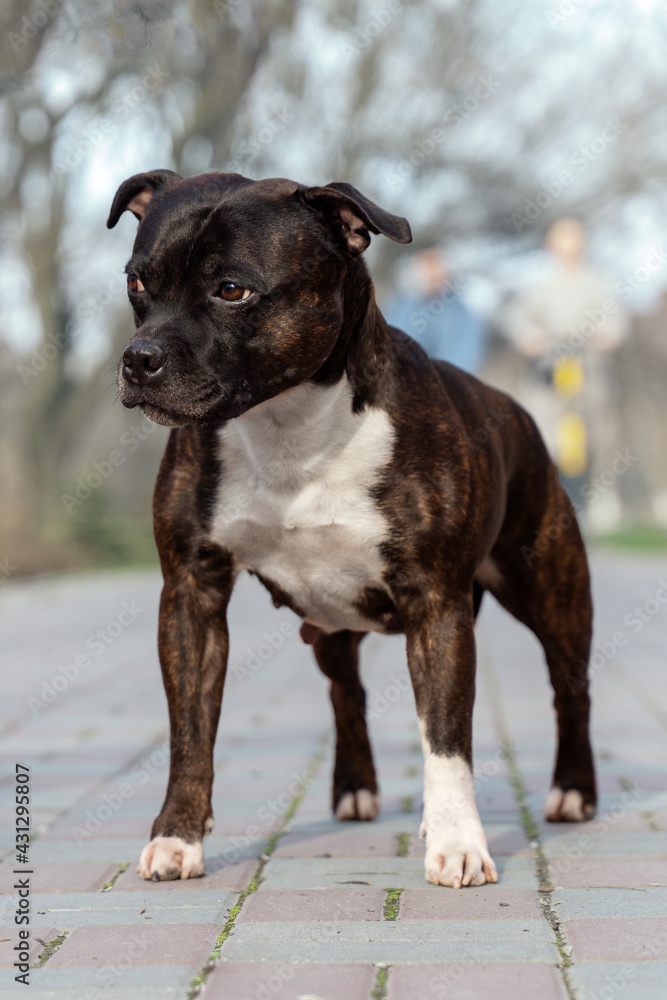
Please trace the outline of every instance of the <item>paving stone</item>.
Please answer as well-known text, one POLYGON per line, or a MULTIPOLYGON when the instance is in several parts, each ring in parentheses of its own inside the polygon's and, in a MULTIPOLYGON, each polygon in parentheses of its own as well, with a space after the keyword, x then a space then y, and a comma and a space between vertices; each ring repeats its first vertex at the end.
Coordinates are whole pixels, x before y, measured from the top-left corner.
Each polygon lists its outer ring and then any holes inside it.
POLYGON ((39 894, 32 898, 32 922, 35 927, 48 926, 53 923, 66 928, 90 925, 144 924, 148 921, 167 924, 221 922, 237 899, 237 894, 229 890, 191 891, 181 897, 169 892, 162 894, 149 891, 145 892, 78 894, 39 894))
MULTIPOLYGON (((557 1000, 565 1000, 566 995, 557 970, 552 966, 545 964, 496 963, 470 965, 463 960, 459 963, 444 963, 440 965, 399 965, 391 968, 389 975, 388 1000, 443 998, 447 1000, 477 1000, 483 998, 491 1000, 557 1000)), ((467 962, 477 961, 472 955, 467 962)))
POLYGON ((408 889, 401 895, 400 912, 400 919, 425 920, 462 919, 476 918, 496 920, 500 919, 541 918, 542 913, 537 894, 532 890, 508 889, 496 883, 478 888, 473 887, 441 893, 433 893, 426 889, 408 889))
POLYGON ((49 968, 118 966, 129 961, 133 967, 142 966, 185 965, 198 969, 209 955, 220 931, 219 925, 210 923, 183 926, 176 935, 172 927, 157 924, 140 926, 128 925, 101 927, 84 926, 75 928, 60 948, 49 961, 49 968))
POLYGON ((595 890, 587 889, 561 889, 554 894, 554 904, 558 903, 557 909, 561 919, 567 919, 607 917, 636 917, 667 916, 667 888, 657 888, 632 889, 600 888, 595 890))
POLYGON ((642 961, 578 962, 569 969, 569 976, 581 1000, 636 1000, 664 1000, 667 977, 667 961, 642 961))
POLYGON ((648 887, 657 882, 667 883, 667 856, 657 855, 641 855, 636 857, 614 856, 592 856, 576 860, 562 859, 570 864, 561 864, 558 868, 553 881, 558 886, 566 888, 648 887))
MULTIPOLYGON (((349 941, 341 937, 327 949, 333 962, 376 963, 390 964, 403 963, 459 962, 466 960, 465 943, 454 940, 431 942, 420 940, 400 940, 389 942, 370 939, 363 942, 349 941)), ((280 963, 294 961, 321 962, 327 960, 322 945, 315 942, 285 942, 277 941, 263 942, 260 947, 255 943, 232 938, 226 944, 227 961, 233 962, 250 962, 256 959, 259 950, 264 961, 280 963)), ((499 943, 487 938, 473 944, 477 962, 532 962, 557 964, 559 956, 554 945, 545 942, 525 941, 506 941, 499 943)))
MULTIPOLYGON (((99 891, 103 885, 117 873, 119 866, 115 863, 101 862, 62 863, 56 862, 38 863, 34 864, 34 873, 31 877, 31 888, 33 893, 75 892, 74 893, 99 891)), ((5 880, 9 877, 13 879, 20 877, 0 869, 0 885, 4 891, 11 891, 12 883, 5 880)))
POLYGON ((594 824, 573 824, 571 831, 566 834, 562 833, 550 840, 544 842, 545 853, 557 863, 558 856, 571 857, 575 851, 580 856, 616 854, 620 855, 667 854, 667 832, 623 833, 615 833, 610 826, 605 833, 596 833, 590 829, 594 824))
MULTIPOLYGON (((30 971, 30 988, 25 994, 30 997, 49 998, 55 997, 59 1000, 139 1000, 165 1000, 170 997, 182 999, 193 978, 192 967, 185 965, 121 965, 117 958, 114 963, 103 966, 53 968, 50 961, 46 966, 30 971), (87 997, 86 990, 90 991, 87 997)), ((10 990, 6 990, 8 1000, 17 1000, 17 986, 12 977, 10 990)), ((0 985, 9 984, 9 973, 3 972, 0 985)), ((0 990, 0 999, 4 995, 0 990)))
POLYGON ((287 833, 280 841, 274 856, 284 858, 315 857, 325 855, 333 857, 396 857, 397 849, 396 834, 378 827, 373 824, 363 823, 364 829, 357 829, 357 824, 352 828, 347 827, 336 831, 317 835, 310 834, 306 831, 296 831, 287 833))
POLYGON ((305 996, 322 1000, 368 1000, 375 978, 376 969, 369 965, 349 965, 339 964, 321 965, 314 963, 303 965, 287 963, 277 964, 268 962, 254 963, 236 963, 220 962, 206 983, 206 1000, 255 1000, 259 997, 269 997, 273 1000, 292 1000, 296 997, 305 996))
MULTIPOLYGON (((368 881, 375 887, 387 888, 422 889, 437 893, 449 893, 454 890, 426 883, 422 859, 409 857, 352 859, 319 857, 315 858, 293 859, 275 858, 264 870, 260 893, 264 889, 311 888, 326 887, 338 888, 349 879, 368 881)), ((537 888, 534 863, 531 859, 522 857, 508 858, 500 856, 495 860, 499 875, 498 888, 537 888)))
POLYGON ((665 930, 666 923, 664 917, 646 917, 566 920, 563 926, 566 938, 573 948, 572 958, 575 963, 582 961, 619 961, 638 962, 667 959, 667 934, 665 930))
MULTIPOLYGON (((106 838, 118 837, 122 838, 135 837, 144 837, 145 841, 150 839, 150 831, 154 816, 154 810, 146 808, 145 812, 139 815, 119 812, 102 822, 100 829, 92 834, 93 838, 100 835, 106 838)), ((70 837, 75 844, 77 832, 82 829, 87 829, 85 825, 88 817, 87 810, 75 812, 60 820, 49 830, 49 838, 66 839, 70 837)), ((91 803, 88 808, 93 812, 101 803, 97 801, 91 803)))
POLYGON ((381 920, 385 893, 378 889, 350 889, 283 890, 256 892, 247 898, 236 922, 237 926, 241 923, 249 921, 360 920, 381 920))
POLYGON ((477 953, 480 961, 557 961, 558 953, 552 941, 552 934, 544 920, 470 920, 420 921, 399 919, 395 922, 324 921, 320 922, 249 922, 241 924, 223 946, 225 960, 249 961, 261 954, 267 961, 339 961, 341 957, 354 962, 433 961, 437 952, 437 960, 448 961, 459 960, 469 946, 477 953))
POLYGON ((98 839, 88 838, 79 843, 70 838, 65 839, 59 838, 49 839, 46 834, 31 845, 31 857, 35 866, 52 861, 77 863, 103 860, 116 863, 117 867, 124 863, 136 862, 146 841, 145 837, 138 838, 98 839))

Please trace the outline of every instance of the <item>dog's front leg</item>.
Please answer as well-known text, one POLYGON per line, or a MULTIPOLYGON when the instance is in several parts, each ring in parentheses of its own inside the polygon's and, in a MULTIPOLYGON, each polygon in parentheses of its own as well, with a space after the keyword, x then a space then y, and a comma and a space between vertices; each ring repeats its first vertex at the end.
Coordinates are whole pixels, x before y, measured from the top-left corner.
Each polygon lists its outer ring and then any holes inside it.
POLYGON ((227 663, 228 645, 226 611, 233 584, 232 563, 215 553, 209 553, 195 563, 166 574, 160 603, 159 652, 170 717, 171 743, 170 775, 165 802, 153 825, 150 841, 142 852, 137 870, 146 879, 160 880, 201 877, 204 873, 202 838, 213 829, 211 795, 213 780, 213 753, 227 663))
POLYGON ((407 629, 408 661, 418 710, 424 755, 424 807, 420 836, 426 840, 425 872, 427 881, 457 888, 497 881, 497 872, 490 855, 475 801, 472 768, 472 719, 475 685, 475 649, 472 600, 444 605, 441 601, 417 627, 407 629))

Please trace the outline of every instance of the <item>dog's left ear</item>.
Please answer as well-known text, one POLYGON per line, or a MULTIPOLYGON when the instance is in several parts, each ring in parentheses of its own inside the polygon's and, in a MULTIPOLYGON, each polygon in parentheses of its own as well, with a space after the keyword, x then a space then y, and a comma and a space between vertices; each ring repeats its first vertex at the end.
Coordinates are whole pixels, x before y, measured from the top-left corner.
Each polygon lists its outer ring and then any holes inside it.
POLYGON ((363 252, 371 242, 369 233, 382 234, 399 243, 408 243, 412 241, 411 229, 406 219, 392 214, 382 209, 364 196, 350 184, 334 182, 324 187, 315 187, 300 189, 299 194, 304 204, 320 213, 327 225, 346 241, 349 252, 356 256, 363 252))
POLYGON ((143 220, 147 207, 156 191, 163 187, 172 185, 182 180, 182 176, 168 169, 162 169, 134 175, 123 182, 118 189, 114 198, 107 223, 109 229, 114 228, 123 212, 127 210, 131 211, 140 223, 143 220))

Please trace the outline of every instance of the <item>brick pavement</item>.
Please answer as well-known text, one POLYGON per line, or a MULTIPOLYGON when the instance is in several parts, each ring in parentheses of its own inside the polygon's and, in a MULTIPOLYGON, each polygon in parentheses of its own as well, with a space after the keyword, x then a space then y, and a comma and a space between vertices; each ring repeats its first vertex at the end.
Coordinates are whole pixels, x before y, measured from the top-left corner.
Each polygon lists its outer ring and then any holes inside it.
POLYGON ((664 997, 667 974, 667 681, 664 668, 666 606, 660 600, 667 559, 603 555, 595 557, 597 659, 594 680, 594 732, 602 800, 595 822, 579 826, 551 826, 539 818, 552 764, 554 728, 546 671, 536 641, 487 598, 479 628, 480 673, 474 726, 478 802, 500 877, 498 885, 457 890, 429 886, 422 877, 423 846, 416 837, 421 799, 421 753, 401 638, 368 637, 364 645, 364 669, 384 810, 375 824, 338 824, 330 818, 331 718, 326 684, 312 663, 310 651, 279 631, 295 619, 248 580, 242 580, 231 611, 232 651, 216 757, 215 832, 206 841, 207 875, 203 880, 157 884, 141 881, 133 869, 161 800, 167 778, 166 707, 156 659, 155 630, 159 581, 154 573, 115 573, 5 584, 0 597, 0 623, 6 657, 0 723, 3 794, 0 803, 0 998, 21 996, 12 965, 18 929, 14 924, 13 775, 17 759, 32 768, 31 996, 62 1000, 148 1000, 203 997, 207 1000, 536 1000, 654 1000, 664 997), (124 602, 134 610, 123 626, 116 624, 124 602))

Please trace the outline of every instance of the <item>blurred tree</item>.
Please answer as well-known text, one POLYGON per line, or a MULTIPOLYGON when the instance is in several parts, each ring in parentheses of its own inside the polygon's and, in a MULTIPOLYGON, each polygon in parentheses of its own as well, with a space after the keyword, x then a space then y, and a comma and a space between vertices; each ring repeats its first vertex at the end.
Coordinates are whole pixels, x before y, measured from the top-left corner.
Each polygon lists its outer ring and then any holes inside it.
POLYGON ((208 159, 219 163, 229 158, 230 134, 236 111, 277 26, 289 25, 295 7, 280 0, 255 0, 242 4, 196 0, 182 5, 166 0, 87 3, 83 0, 47 0, 43 3, 8 0, 0 9, 2 40, 2 114, 5 139, 3 180, 0 190, 4 204, 2 239, 4 251, 25 264, 41 330, 42 345, 22 372, 26 399, 21 408, 24 454, 29 464, 24 497, 24 521, 33 533, 33 544, 68 541, 71 526, 58 501, 64 461, 73 435, 85 428, 88 411, 98 398, 103 375, 115 367, 120 345, 127 339, 128 321, 126 314, 111 332, 107 352, 87 379, 75 377, 72 366, 74 311, 81 287, 70 288, 64 266, 65 237, 81 177, 57 152, 63 124, 73 112, 89 124, 81 139, 89 143, 121 85, 132 86, 141 75, 155 113, 172 127, 172 147, 162 159, 185 171, 202 146, 208 159), (63 101, 50 101, 45 89, 51 81, 44 69, 64 56, 82 62, 82 79, 63 101), (169 101, 185 86, 197 95, 190 116, 175 116, 169 101))

